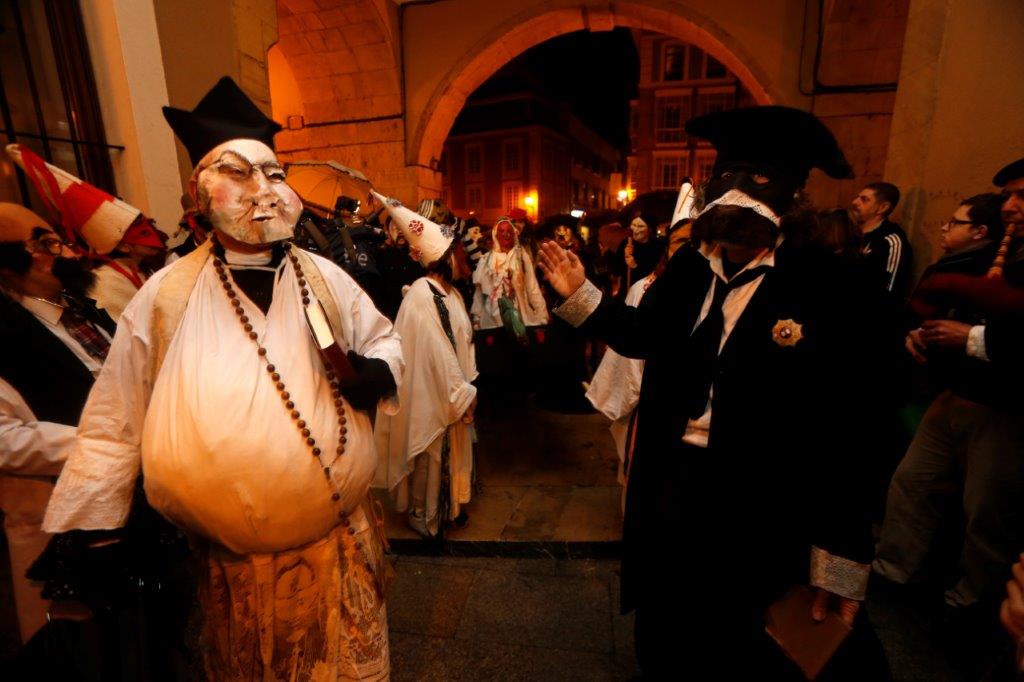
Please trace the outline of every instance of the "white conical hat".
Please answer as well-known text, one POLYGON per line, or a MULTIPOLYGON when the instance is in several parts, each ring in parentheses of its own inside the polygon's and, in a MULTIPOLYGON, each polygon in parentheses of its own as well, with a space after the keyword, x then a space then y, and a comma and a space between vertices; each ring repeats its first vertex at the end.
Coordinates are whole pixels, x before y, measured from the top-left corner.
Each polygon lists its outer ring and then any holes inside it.
POLYGON ((677 200, 669 226, 673 227, 682 220, 688 220, 693 218, 696 193, 695 189, 690 178, 684 178, 677 200))
POLYGON ((97 253, 105 255, 116 247, 128 229, 140 215, 140 210, 63 170, 46 162, 21 144, 8 144, 6 148, 7 154, 26 174, 36 188, 43 201, 58 219, 61 228, 78 234, 97 253))
POLYGON ((456 233, 452 226, 438 224, 422 216, 401 204, 397 199, 386 197, 372 189, 371 192, 385 207, 392 221, 401 231, 410 245, 410 256, 427 266, 438 261, 450 247, 456 233))

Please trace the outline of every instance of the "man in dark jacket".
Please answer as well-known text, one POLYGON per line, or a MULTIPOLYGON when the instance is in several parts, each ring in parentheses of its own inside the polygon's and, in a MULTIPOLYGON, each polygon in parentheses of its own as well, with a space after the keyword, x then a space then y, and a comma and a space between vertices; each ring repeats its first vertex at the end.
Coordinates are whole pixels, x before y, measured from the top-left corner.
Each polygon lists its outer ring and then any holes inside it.
POLYGON ((764 610, 795 586, 813 584, 813 606, 807 620, 834 612, 855 628, 820 679, 885 679, 885 660, 858 608, 864 596, 872 550, 870 527, 871 448, 857 422, 858 408, 873 391, 871 362, 878 345, 865 307, 869 293, 857 289, 837 262, 802 253, 780 239, 779 224, 814 166, 837 178, 851 171, 831 132, 812 114, 784 107, 756 107, 709 114, 687 122, 687 134, 710 140, 718 154, 702 212, 692 225, 700 250, 680 249, 636 309, 610 299, 586 281, 579 261, 549 242, 543 246, 541 262, 549 281, 566 300, 555 313, 606 340, 619 354, 647 360, 641 391, 635 452, 627 493, 622 574, 622 607, 636 610, 637 653, 644 673, 659 678, 691 669, 714 670, 713 678, 802 679, 765 632, 764 610))
POLYGON ((77 424, 85 400, 106 354, 114 328, 113 322, 84 297, 92 278, 64 242, 41 217, 19 205, 0 202, 0 509, 5 515, 5 526, 11 558, 15 600, 23 642, 47 622, 48 603, 40 598, 41 585, 28 582, 24 572, 46 546, 49 536, 41 531, 42 518, 54 483, 74 442, 77 424))
POLYGON ((895 185, 885 182, 875 182, 865 186, 851 202, 851 215, 863 234, 862 252, 869 267, 877 277, 877 281, 902 302, 907 295, 912 274, 911 270, 912 252, 908 239, 900 226, 888 220, 900 200, 900 193, 895 185))
MULTIPOLYGON (((1020 393, 1019 329, 1024 309, 1008 313, 994 294, 979 298, 974 290, 997 292, 984 276, 994 261, 1006 224, 1024 223, 1024 215, 1014 209, 1012 192, 1005 198, 997 194, 980 195, 964 201, 944 227, 944 241, 964 244, 927 270, 912 302, 920 309, 927 298, 928 316, 907 338, 907 350, 928 369, 929 379, 941 391, 930 405, 907 452, 893 477, 874 570, 889 580, 902 584, 922 578, 922 568, 950 506, 959 496, 966 519, 960 566, 954 584, 945 591, 948 620, 969 620, 966 614, 988 612, 987 621, 993 626, 1002 587, 1024 541, 1024 521, 1018 511, 1024 480, 1024 401, 1020 393), (934 288, 941 279, 959 282, 958 290, 948 290, 941 300, 936 300, 934 288)), ((1010 250, 1004 269, 1003 295, 1024 286, 1024 260, 1018 250, 1010 250)), ((993 181, 998 185, 1024 187, 1024 167, 1022 163, 1016 177, 1006 177, 1005 168, 993 181)))

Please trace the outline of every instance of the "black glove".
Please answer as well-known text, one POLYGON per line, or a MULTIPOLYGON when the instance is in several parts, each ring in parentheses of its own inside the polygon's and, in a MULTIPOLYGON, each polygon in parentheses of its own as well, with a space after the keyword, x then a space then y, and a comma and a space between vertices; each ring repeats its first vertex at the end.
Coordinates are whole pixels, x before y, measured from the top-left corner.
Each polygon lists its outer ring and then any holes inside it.
POLYGON ((341 386, 340 390, 349 403, 356 409, 367 411, 373 408, 380 399, 393 393, 396 389, 395 379, 388 364, 380 359, 361 356, 353 351, 349 351, 347 356, 358 376, 355 380, 341 386))

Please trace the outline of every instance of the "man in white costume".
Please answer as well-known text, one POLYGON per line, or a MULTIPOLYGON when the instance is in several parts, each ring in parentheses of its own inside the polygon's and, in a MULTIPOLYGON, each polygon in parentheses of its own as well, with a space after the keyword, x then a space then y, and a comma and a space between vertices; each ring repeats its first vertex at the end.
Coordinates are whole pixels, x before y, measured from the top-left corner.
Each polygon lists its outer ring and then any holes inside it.
POLYGON ((409 526, 426 538, 436 537, 447 520, 463 526, 468 516, 462 506, 470 502, 473 475, 472 422, 477 389, 470 383, 477 378, 472 325, 461 296, 452 283, 455 230, 418 215, 393 200, 378 195, 410 245, 410 252, 427 268, 427 274, 410 285, 399 310, 394 329, 401 335, 403 356, 408 360, 398 396, 403 407, 395 416, 382 416, 377 422, 375 432, 380 459, 375 485, 389 489, 398 511, 409 511, 409 526))
POLYGON ((141 469, 150 505, 188 533, 206 572, 199 578, 204 664, 212 680, 344 679, 379 680, 389 676, 388 638, 383 593, 386 569, 377 529, 368 517, 367 496, 376 462, 369 411, 379 403, 383 413, 398 409, 394 396, 403 368, 400 339, 353 280, 334 264, 289 245, 301 205, 271 147, 278 125, 265 117, 230 78, 221 79, 191 113, 165 106, 164 114, 196 165, 188 189, 215 234, 200 247, 149 279, 123 313, 108 358, 84 409, 77 443, 54 490, 43 527, 49 532, 119 528, 127 520, 133 484, 141 469), (306 318, 328 320, 339 351, 327 365, 310 332, 306 318))
POLYGON ((548 323, 548 310, 536 276, 534 264, 529 252, 519 244, 518 236, 512 223, 508 218, 500 218, 494 226, 494 248, 478 261, 473 277, 476 290, 472 307, 473 319, 478 328, 483 329, 512 326, 510 320, 516 314, 524 327, 542 326, 548 323))

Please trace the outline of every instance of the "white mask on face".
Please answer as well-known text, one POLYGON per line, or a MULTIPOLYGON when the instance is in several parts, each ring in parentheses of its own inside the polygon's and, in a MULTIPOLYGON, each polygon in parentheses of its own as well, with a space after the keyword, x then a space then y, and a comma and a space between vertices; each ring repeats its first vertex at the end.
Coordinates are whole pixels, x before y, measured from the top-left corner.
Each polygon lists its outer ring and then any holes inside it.
POLYGON ((301 200, 285 181, 284 169, 278 163, 275 153, 264 143, 249 139, 239 139, 222 143, 209 152, 197 166, 201 170, 194 175, 198 211, 205 216, 216 229, 241 242, 253 245, 267 244, 291 238, 302 208, 301 200))
POLYGON ((639 217, 635 217, 629 226, 634 240, 641 243, 646 242, 649 235, 649 227, 645 221, 639 217))

